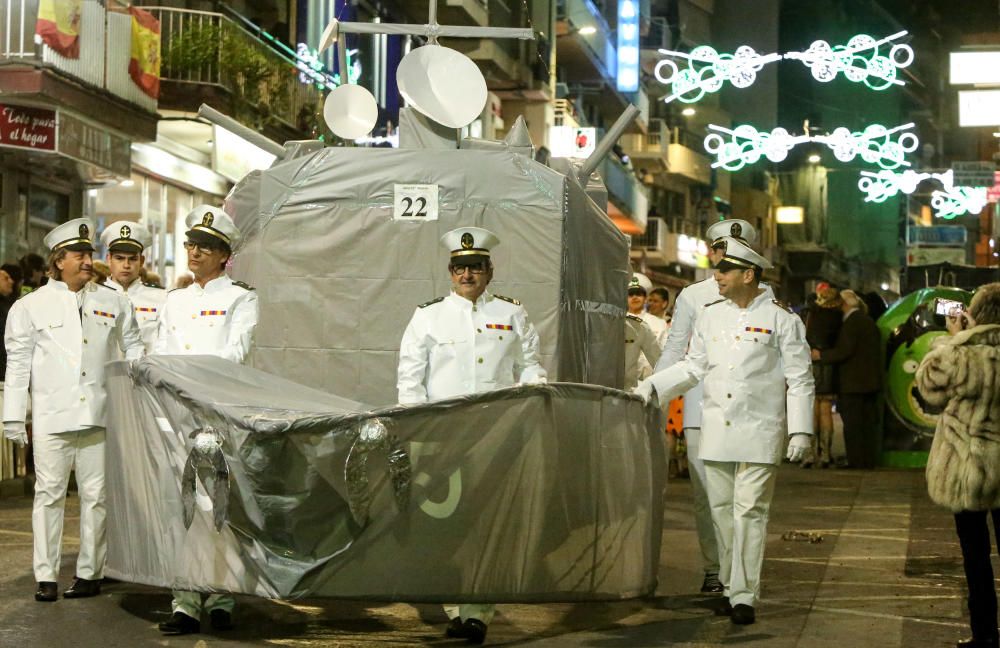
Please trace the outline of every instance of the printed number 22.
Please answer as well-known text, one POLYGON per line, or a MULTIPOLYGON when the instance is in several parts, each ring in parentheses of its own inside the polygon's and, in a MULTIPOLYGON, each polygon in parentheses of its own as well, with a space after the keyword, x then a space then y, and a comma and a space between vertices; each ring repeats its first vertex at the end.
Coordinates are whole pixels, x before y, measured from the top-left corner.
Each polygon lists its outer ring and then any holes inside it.
POLYGON ((408 197, 402 197, 401 202, 405 204, 404 210, 401 215, 408 218, 417 217, 426 217, 427 215, 426 208, 427 202, 425 198, 419 197, 412 199, 408 197), (415 214, 412 210, 415 203, 419 203, 419 206, 415 214))

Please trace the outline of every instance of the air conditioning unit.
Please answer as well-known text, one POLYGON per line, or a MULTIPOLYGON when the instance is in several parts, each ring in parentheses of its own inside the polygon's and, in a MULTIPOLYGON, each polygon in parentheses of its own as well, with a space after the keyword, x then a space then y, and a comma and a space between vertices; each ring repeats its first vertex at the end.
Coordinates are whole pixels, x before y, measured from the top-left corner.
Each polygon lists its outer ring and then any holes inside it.
POLYGON ((643 249, 649 252, 663 253, 667 248, 668 228, 664 219, 655 217, 650 217, 647 221, 645 232, 641 235, 632 238, 632 249, 643 249))

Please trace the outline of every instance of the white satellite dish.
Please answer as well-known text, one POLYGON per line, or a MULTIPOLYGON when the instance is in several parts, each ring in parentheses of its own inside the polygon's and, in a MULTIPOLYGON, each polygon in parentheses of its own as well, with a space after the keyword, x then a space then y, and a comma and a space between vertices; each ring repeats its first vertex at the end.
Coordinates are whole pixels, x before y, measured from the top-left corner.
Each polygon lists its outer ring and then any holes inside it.
POLYGON ((378 114, 378 108, 375 98, 366 88, 355 84, 344 84, 331 91, 325 100, 323 112, 325 121, 331 130, 338 136, 345 139, 356 139, 364 136, 371 132, 377 122, 378 114))
POLYGON ((487 86, 482 73, 473 61, 456 50, 436 45, 429 44, 413 50, 403 58, 397 69, 397 82, 400 93, 413 108, 435 121, 451 128, 461 128, 473 122, 482 112, 487 102, 487 86))

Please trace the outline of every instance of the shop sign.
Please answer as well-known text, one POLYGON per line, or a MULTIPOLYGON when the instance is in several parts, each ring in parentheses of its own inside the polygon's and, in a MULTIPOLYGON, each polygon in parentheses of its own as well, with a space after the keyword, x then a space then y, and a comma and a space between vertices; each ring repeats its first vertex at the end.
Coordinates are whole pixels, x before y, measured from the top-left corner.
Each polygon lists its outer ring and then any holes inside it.
POLYGON ((596 128, 588 127, 554 126, 549 129, 549 147, 552 157, 586 159, 596 148, 596 128))
POLYGON ((941 247, 909 247, 907 250, 907 265, 930 265, 942 263, 949 263, 959 265, 966 264, 966 250, 963 248, 941 247))
POLYGON ((121 177, 128 177, 131 172, 131 152, 129 140, 91 125, 68 113, 59 112, 58 152, 65 156, 100 167, 121 177))
POLYGON ((680 234, 677 238, 677 262, 694 267, 708 267, 708 247, 705 241, 699 238, 680 234))
POLYGON ((964 247, 967 241, 967 229, 963 226, 953 226, 943 225, 941 226, 917 227, 908 227, 908 244, 924 246, 953 246, 964 247))
POLYGON ((56 111, 51 110, 0 104, 0 146, 29 149, 39 151, 56 151, 56 111))

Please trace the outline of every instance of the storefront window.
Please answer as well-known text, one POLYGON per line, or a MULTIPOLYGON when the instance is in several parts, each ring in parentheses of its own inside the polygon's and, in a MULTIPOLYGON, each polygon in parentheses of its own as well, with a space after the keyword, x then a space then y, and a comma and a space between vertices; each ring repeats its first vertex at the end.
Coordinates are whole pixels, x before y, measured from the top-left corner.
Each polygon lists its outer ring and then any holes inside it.
MULTIPOLYGON (((94 196, 90 203, 91 215, 95 220, 99 231, 111 223, 121 220, 140 222, 149 228, 153 236, 153 244, 145 251, 146 269, 156 274, 164 287, 169 288, 174 285, 177 272, 175 267, 176 259, 184 260, 183 243, 184 219, 192 207, 197 193, 166 183, 159 179, 139 172, 134 172, 130 179, 117 185, 93 191, 94 196), (182 233, 179 241, 177 235, 178 231, 182 233)), ((102 258, 106 252, 98 243, 98 253, 102 258)))

